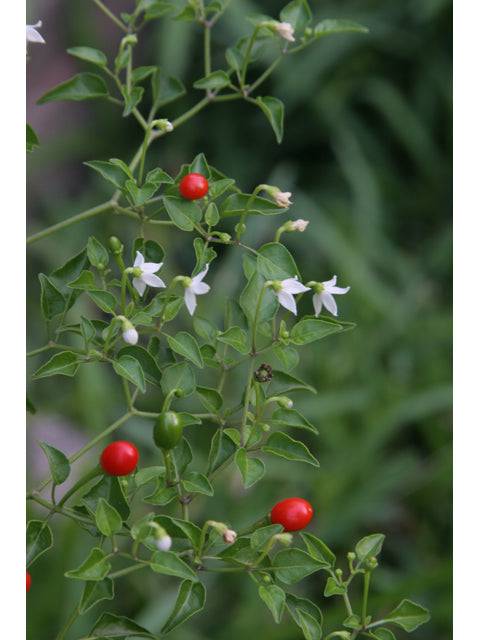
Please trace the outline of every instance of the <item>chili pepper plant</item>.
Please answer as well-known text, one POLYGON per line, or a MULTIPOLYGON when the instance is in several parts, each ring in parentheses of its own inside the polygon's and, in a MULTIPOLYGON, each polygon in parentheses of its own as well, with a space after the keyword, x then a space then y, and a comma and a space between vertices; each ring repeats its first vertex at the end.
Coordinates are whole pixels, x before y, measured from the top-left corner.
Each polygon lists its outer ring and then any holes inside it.
MULTIPOLYGON (((60 623, 57 640, 75 636, 75 625, 83 614, 101 603, 101 613, 87 638, 162 637, 209 606, 203 577, 209 572, 230 572, 258 591, 258 607, 268 607, 275 624, 290 616, 306 640, 370 638, 374 640, 395 640, 396 633, 411 632, 430 618, 426 608, 407 599, 380 613, 370 609, 369 594, 385 535, 372 532, 355 543, 346 558, 338 558, 322 539, 322 506, 300 497, 279 494, 277 504, 265 504, 262 517, 239 531, 233 510, 221 520, 207 517, 219 474, 240 474, 248 497, 265 475, 270 457, 282 458, 288 474, 288 464, 320 465, 301 437, 319 433, 295 403, 296 391, 316 391, 293 373, 303 349, 313 342, 354 329, 354 323, 340 318, 337 305, 350 288, 335 275, 323 273, 320 262, 301 274, 288 247, 290 234, 304 232, 309 221, 287 218, 292 196, 277 185, 261 183, 248 193, 201 152, 185 161, 175 176, 153 163, 152 148, 209 105, 241 100, 262 111, 278 143, 283 139, 284 104, 276 97, 261 94, 264 82, 279 64, 322 39, 342 32, 358 38, 368 29, 351 21, 326 19, 315 22, 307 0, 292 0, 275 16, 248 17, 249 34, 224 50, 224 68, 212 68, 211 33, 229 5, 225 0, 136 0, 128 13, 117 15, 99 0, 93 2, 119 29, 118 53, 112 62, 99 49, 76 45, 67 52, 85 63, 87 70, 47 91, 38 102, 104 99, 118 107, 119 117, 136 119, 139 129, 139 148, 132 158, 92 159, 85 163, 113 188, 109 199, 28 237, 30 244, 100 214, 114 215, 118 231, 114 237, 90 237, 74 256, 48 274, 40 273, 41 307, 46 326, 47 342, 26 355, 44 355, 28 386, 52 376, 73 378, 80 369, 100 364, 111 369, 113 382, 124 394, 117 418, 69 458, 51 442, 38 444, 48 460, 51 475, 28 493, 27 500, 46 512, 43 519, 33 518, 27 524, 27 588, 29 600, 46 579, 35 571, 35 561, 44 553, 54 553, 56 518, 69 518, 79 526, 92 547, 79 566, 65 567, 65 575, 48 579, 81 581, 83 592, 60 623), (204 74, 192 87, 202 97, 185 112, 174 117, 176 101, 187 92, 182 83, 157 66, 136 66, 138 39, 158 20, 186 20, 203 33, 204 74), (121 593, 128 575, 137 571, 158 573, 158 581, 178 582, 178 598, 160 630, 145 629, 116 605, 115 594, 121 593), (186 250, 193 245, 191 267, 184 273, 173 273, 170 249, 150 237, 150 231, 168 227, 181 234, 186 250), (242 255, 243 270, 231 276, 239 284, 238 292, 217 290, 208 283, 218 261, 225 260, 232 251, 242 255), (142 420, 157 464, 145 465, 136 442, 118 438, 115 432, 133 418, 142 420), (243 240, 252 216, 264 216, 270 221, 271 241, 254 247, 243 240), (299 594, 297 584, 312 574, 325 581, 324 599, 315 602, 299 594), (343 599, 346 615, 332 628, 324 628, 322 611, 334 597, 343 599), (201 466, 189 440, 193 432, 210 441, 207 466, 201 466), (217 326, 209 316, 209 299, 220 296, 225 310, 223 325, 217 326), (61 487, 87 452, 91 462, 65 492, 61 487), (121 231, 125 216, 137 222, 138 234, 133 240, 121 231), (86 299, 88 314, 78 313, 78 299, 86 299), (352 584, 361 583, 361 597, 352 597, 352 584), (196 518, 191 516, 193 503, 204 503, 196 518), (232 384, 232 371, 242 376, 243 385, 232 384)), ((30 43, 43 43, 38 24, 28 29, 30 43)), ((34 130, 27 125, 28 150, 32 151, 39 142, 34 130)))

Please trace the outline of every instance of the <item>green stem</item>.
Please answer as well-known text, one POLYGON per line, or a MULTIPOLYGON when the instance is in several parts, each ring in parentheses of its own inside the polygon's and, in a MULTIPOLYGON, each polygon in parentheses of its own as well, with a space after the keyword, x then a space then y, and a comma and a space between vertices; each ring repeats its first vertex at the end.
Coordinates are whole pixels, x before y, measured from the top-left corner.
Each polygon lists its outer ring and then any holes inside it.
POLYGON ((71 225, 88 219, 112 209, 114 203, 110 200, 97 206, 82 212, 44 229, 41 231, 27 237, 26 243, 30 244, 46 237, 71 225))
POLYGON ((280 55, 265 71, 265 72, 260 75, 257 79, 248 89, 248 94, 252 93, 255 89, 259 87, 271 74, 282 60, 282 58, 280 55))
POLYGON ((103 472, 100 466, 96 466, 96 467, 85 474, 64 494, 62 498, 58 503, 58 507, 62 507, 66 501, 86 484, 103 473, 103 472))
POLYGON ((368 601, 371 573, 370 571, 366 571, 364 575, 364 586, 363 591, 362 606, 361 621, 363 626, 366 626, 367 613, 368 601))
POLYGON ((33 494, 27 495, 27 499, 37 503, 47 509, 51 512, 60 514, 70 518, 76 521, 81 522, 87 524, 91 524, 90 520, 82 517, 66 508, 62 508, 44 499, 40 496, 33 494))
POLYGON ((116 16, 105 6, 101 0, 92 0, 101 10, 106 15, 121 29, 126 33, 128 33, 127 27, 122 23, 120 19, 116 16))
POLYGON ((209 26, 205 24, 204 33, 204 67, 205 77, 211 73, 211 30, 209 26))
POLYGON ((255 359, 252 355, 251 361, 249 367, 246 387, 242 419, 240 430, 241 438, 241 446, 244 447, 246 442, 246 428, 249 403, 251 388, 252 379, 254 370, 255 363, 255 359))
POLYGON ((123 569, 119 570, 108 575, 111 580, 115 579, 147 567, 149 566, 149 563, 141 563, 132 565, 123 569))
POLYGON ((259 26, 255 27, 255 28, 249 41, 245 55, 244 61, 241 72, 240 79, 242 88, 245 85, 246 75, 254 43, 256 39, 259 30, 259 26))
POLYGON ((61 630, 56 637, 56 640, 63 640, 69 630, 77 619, 79 617, 80 613, 78 605, 77 605, 61 630))
POLYGON ((252 326, 252 355, 256 355, 256 340, 257 328, 259 317, 261 305, 265 292, 267 288, 266 283, 265 283, 262 288, 258 299, 255 311, 254 320, 252 326))
POLYGON ((138 175, 138 183, 141 187, 142 184, 144 172, 146 156, 150 141, 151 130, 149 126, 145 132, 144 140, 142 145, 142 149, 139 168, 138 175))

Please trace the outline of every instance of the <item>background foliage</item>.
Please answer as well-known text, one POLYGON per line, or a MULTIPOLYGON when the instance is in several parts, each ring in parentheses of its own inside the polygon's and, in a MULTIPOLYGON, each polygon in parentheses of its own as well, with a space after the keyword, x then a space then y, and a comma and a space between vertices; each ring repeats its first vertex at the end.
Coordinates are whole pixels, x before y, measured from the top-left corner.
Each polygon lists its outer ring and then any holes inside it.
MULTIPOLYGON (((242 103, 215 105, 154 146, 150 157, 172 174, 200 151, 247 190, 264 181, 294 192, 294 215, 312 221, 306 233, 289 236, 287 243, 303 272, 329 277, 334 268, 353 291, 340 301, 342 317, 358 322, 356 331, 305 348, 297 374, 319 388, 319 395, 298 397, 304 414, 320 428, 320 438, 308 442, 322 464, 321 470, 271 461, 266 478, 247 493, 228 471, 217 483, 217 497, 206 512, 202 499, 192 508, 206 517, 228 521, 239 529, 287 493, 307 497, 318 509, 313 530, 339 550, 365 534, 378 529, 388 534, 381 566, 377 571, 371 605, 380 610, 406 593, 432 610, 432 622, 417 633, 424 640, 446 640, 451 636, 450 379, 450 1, 349 0, 312 3, 318 17, 347 17, 369 26, 370 35, 333 37, 289 60, 271 77, 269 92, 286 103, 286 136, 279 148, 261 113, 242 103)), ((109 188, 81 163, 92 158, 130 157, 140 140, 138 127, 107 103, 56 103, 34 107, 34 101, 53 85, 85 67, 64 53, 67 47, 82 43, 112 52, 119 34, 91 3, 36 1, 29 4, 30 23, 42 17, 47 45, 32 48, 27 74, 29 87, 29 119, 44 144, 29 158, 29 224, 32 232, 105 199, 109 188)), ((98 365, 81 372, 75 380, 55 379, 37 381, 30 391, 39 413, 29 419, 31 485, 45 471, 36 439, 47 439, 69 454, 116 416, 120 392, 107 370, 98 365)), ((267 640, 289 640, 299 636, 293 625, 274 626, 250 581, 212 576, 208 608, 191 623, 170 634, 173 640, 221 640, 227 634, 234 640, 253 632, 267 640)), ((88 542, 74 524, 58 520, 56 554, 48 553, 34 566, 38 586, 28 601, 28 638, 51 637, 64 619, 79 586, 62 578, 64 571, 85 557, 88 542)), ((83 246, 91 233, 104 241, 113 231, 123 238, 133 237, 135 226, 127 219, 106 215, 52 236, 28 248, 29 348, 43 344, 45 337, 40 319, 38 271, 49 272, 83 246)), ((157 63, 189 85, 201 75, 200 33, 193 25, 158 21, 148 28, 136 56, 139 64, 157 63)), ((132 574, 123 584, 117 609, 155 631, 175 598, 176 586, 163 577, 132 574)), ((219 45, 234 40, 245 31, 244 14, 255 12, 275 14, 282 3, 235 0, 212 34, 219 45)), ((150 228, 148 236, 172 247, 177 257, 176 272, 186 272, 192 262, 192 249, 177 230, 150 228)), ((155 463, 147 424, 133 421, 119 433, 138 443, 145 463, 155 463)), ((212 289, 234 290, 235 252, 213 272, 212 289)), ((255 218, 248 231, 257 244, 272 238, 274 221, 255 218)), ((310 595, 320 600, 324 580, 313 576, 304 581, 310 595)), ((100 611, 88 612, 75 629, 87 630, 100 611)), ((197 433, 193 444, 206 454, 209 443, 197 433)), ((183 107, 176 103, 161 114, 173 118, 183 107)), ((223 307, 213 308, 208 304, 210 317, 222 317, 223 307)), ((331 599, 321 607, 333 617, 331 599)), ((130 3, 117 1, 118 11, 130 3)), ((32 359, 32 371, 41 361, 32 359)))

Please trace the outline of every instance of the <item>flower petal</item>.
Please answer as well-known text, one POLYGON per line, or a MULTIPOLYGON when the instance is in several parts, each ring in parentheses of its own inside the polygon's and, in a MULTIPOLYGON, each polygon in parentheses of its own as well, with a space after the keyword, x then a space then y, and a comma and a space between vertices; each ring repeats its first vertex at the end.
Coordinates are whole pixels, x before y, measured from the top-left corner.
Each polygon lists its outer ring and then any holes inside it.
POLYGON ((144 293, 147 285, 146 284, 142 279, 138 278, 133 278, 132 283, 135 289, 136 289, 140 296, 143 296, 144 293))
POLYGON ((192 283, 195 284, 202 281, 209 269, 209 264, 207 264, 205 268, 200 272, 192 278, 192 283))
POLYGON ((312 300, 316 318, 320 314, 322 309, 323 303, 322 304, 321 294, 317 293, 316 292, 313 296, 313 300, 312 300))
POLYGON ((163 262, 161 263, 144 262, 141 266, 143 274, 144 273, 155 273, 160 270, 163 265, 163 262))
POLYGON ((202 295, 208 293, 210 290, 210 285, 207 285, 209 284, 203 282, 199 282, 195 283, 192 280, 191 288, 193 292, 197 295, 202 295))
POLYGON ((327 292, 333 294, 337 295, 341 295, 345 294, 349 292, 351 287, 350 286, 344 287, 335 287, 337 286, 328 288, 327 292))
POLYGON ((162 279, 161 279, 157 276, 151 273, 143 273, 141 277, 141 280, 148 285, 152 287, 159 288, 165 288, 165 284, 162 279))
POLYGON ((134 263, 134 267, 142 267, 142 266, 144 263, 145 262, 144 257, 138 250, 136 253, 136 257, 134 263))
POLYGON ((280 304, 285 308, 290 311, 295 315, 297 315, 297 309, 295 300, 292 294, 282 290, 282 291, 278 292, 277 295, 280 304))
POLYGON ((45 41, 41 34, 35 28, 43 26, 40 20, 36 25, 26 25, 26 39, 28 42, 39 43, 45 43, 45 41))
POLYGON ((309 290, 309 287, 305 287, 298 279, 297 277, 293 278, 289 278, 282 281, 281 280, 282 290, 291 294, 303 293, 309 290))
POLYGON ((337 275, 334 275, 330 280, 322 282, 322 286, 323 285, 325 289, 329 289, 331 287, 336 285, 337 279, 337 275))
POLYGON ((197 305, 195 293, 191 290, 191 287, 187 287, 185 290, 184 294, 184 298, 185 304, 191 316, 192 315, 193 316, 195 310, 197 305))
POLYGON ((337 305, 333 296, 329 293, 325 291, 324 291, 320 294, 322 302, 326 308, 332 315, 337 316, 337 305))

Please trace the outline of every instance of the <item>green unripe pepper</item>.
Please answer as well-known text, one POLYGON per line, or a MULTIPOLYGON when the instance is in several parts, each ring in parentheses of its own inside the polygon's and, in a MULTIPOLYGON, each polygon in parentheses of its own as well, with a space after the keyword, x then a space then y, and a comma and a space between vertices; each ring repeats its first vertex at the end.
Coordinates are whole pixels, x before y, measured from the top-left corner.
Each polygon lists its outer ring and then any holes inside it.
POLYGON ((172 449, 178 444, 182 437, 183 433, 183 429, 178 414, 172 411, 167 411, 161 413, 158 417, 154 427, 153 437, 156 445, 160 448, 166 450, 172 449))

